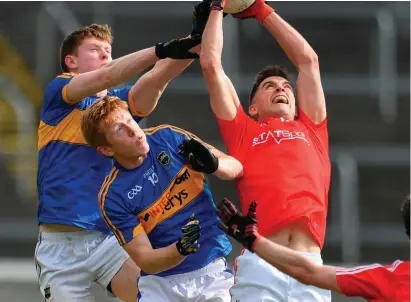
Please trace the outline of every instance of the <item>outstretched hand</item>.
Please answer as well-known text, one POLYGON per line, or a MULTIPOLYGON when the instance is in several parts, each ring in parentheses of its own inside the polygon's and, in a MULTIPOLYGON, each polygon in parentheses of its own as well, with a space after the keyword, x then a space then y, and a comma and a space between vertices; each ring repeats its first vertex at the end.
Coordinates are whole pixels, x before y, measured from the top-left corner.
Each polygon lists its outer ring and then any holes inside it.
POLYGON ((192 17, 192 29, 191 36, 198 35, 202 35, 206 25, 209 16, 210 10, 210 5, 211 1, 209 0, 204 0, 199 3, 197 3, 194 7, 192 17))
POLYGON ((181 154, 189 163, 191 168, 196 171, 201 173, 210 174, 214 173, 218 169, 219 165, 219 161, 217 157, 203 144, 199 140, 193 139, 183 141, 183 143, 178 146, 179 150, 179 154, 181 154))
POLYGON ((194 36, 190 36, 185 38, 178 39, 174 39, 170 41, 163 43, 158 43, 155 47, 155 52, 158 58, 163 59, 167 58, 176 59, 194 59, 199 58, 199 54, 190 52, 191 49, 201 43, 201 37, 199 34, 194 36))
POLYGON ((255 1, 250 7, 245 10, 241 12, 236 14, 232 14, 233 17, 239 19, 246 19, 253 18, 257 19, 260 23, 263 23, 266 18, 275 10, 270 6, 263 0, 255 0, 255 1))
POLYGON ((219 227, 226 233, 232 237, 241 244, 251 251, 252 251, 252 247, 255 241, 259 236, 258 232, 256 212, 257 203, 255 201, 250 204, 248 213, 244 216, 240 215, 238 210, 232 202, 225 198, 221 202, 216 205, 218 209, 217 214, 221 220, 219 227))

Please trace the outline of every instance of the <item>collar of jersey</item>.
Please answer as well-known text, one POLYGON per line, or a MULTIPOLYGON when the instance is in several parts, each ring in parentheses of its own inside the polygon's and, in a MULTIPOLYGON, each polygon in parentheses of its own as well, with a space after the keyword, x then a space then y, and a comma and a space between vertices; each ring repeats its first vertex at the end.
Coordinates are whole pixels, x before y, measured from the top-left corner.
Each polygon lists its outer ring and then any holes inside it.
POLYGON ((135 168, 130 169, 126 168, 119 163, 115 160, 113 160, 113 162, 114 166, 120 170, 128 172, 135 171, 142 167, 143 166, 145 161, 143 161, 143 163, 135 168))
POLYGON ((263 120, 259 121, 259 123, 263 123, 268 124, 272 121, 276 119, 275 117, 269 117, 263 120))
POLYGON ((280 117, 269 117, 263 120, 259 121, 259 123, 264 124, 268 124, 273 121, 275 120, 279 120, 282 118, 280 117))
POLYGON ((70 72, 64 72, 60 75, 72 76, 76 76, 77 74, 78 73, 70 72))

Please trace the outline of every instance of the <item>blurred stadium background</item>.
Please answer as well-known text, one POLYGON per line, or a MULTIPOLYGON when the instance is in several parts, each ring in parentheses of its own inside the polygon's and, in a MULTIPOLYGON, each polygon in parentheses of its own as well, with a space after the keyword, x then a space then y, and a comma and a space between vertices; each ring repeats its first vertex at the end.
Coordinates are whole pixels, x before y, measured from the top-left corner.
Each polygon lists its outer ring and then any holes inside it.
MULTIPOLYGON (((327 97, 331 154, 333 164, 326 243, 323 252, 324 263, 350 266, 356 264, 380 262, 389 263, 398 258, 409 259, 410 247, 401 224, 399 206, 403 195, 409 192, 410 180, 410 2, 270 2, 273 7, 307 39, 319 55, 324 89, 327 97)), ((114 58, 190 32, 193 2, 0 2, 0 276, 0 300, 9 302, 42 301, 36 282, 36 276, 32 257, 37 236, 36 207, 37 130, 43 90, 46 84, 60 72, 58 54, 60 43, 66 34, 83 25, 94 23, 109 23, 114 31, 114 58)), ((225 36, 223 65, 226 71, 233 81, 242 100, 246 102, 254 74, 267 64, 280 64, 294 71, 280 47, 264 28, 254 20, 239 21, 228 17, 224 20, 225 36)), ((217 126, 210 109, 208 95, 198 63, 194 63, 184 74, 170 84, 155 112, 145 122, 146 126, 168 123, 190 130, 209 142, 224 150, 217 126)), ((235 184, 209 179, 217 200, 225 196, 236 199, 235 184)), ((100 291, 96 296, 96 301, 108 301, 100 291)), ((241 251, 236 243, 230 261, 241 251)), ((333 301, 347 301, 343 297, 336 295, 333 301)))

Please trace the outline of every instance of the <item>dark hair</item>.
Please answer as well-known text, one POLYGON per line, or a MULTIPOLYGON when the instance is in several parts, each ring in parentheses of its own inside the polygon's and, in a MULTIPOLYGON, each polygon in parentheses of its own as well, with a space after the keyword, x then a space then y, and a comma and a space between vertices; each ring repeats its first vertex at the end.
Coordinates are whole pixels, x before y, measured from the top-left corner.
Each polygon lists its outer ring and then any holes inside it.
POLYGON ((111 44, 113 39, 111 29, 108 25, 104 25, 92 24, 93 25, 86 26, 75 31, 68 35, 64 40, 60 48, 60 65, 63 72, 70 72, 70 71, 65 63, 65 57, 68 55, 74 54, 78 48, 85 38, 89 38, 93 37, 111 44))
POLYGON ((408 194, 403 202, 401 206, 401 211, 405 229, 407 236, 410 237, 410 194, 408 194))
POLYGON ((265 67, 260 71, 256 74, 255 80, 250 93, 249 100, 249 105, 251 105, 255 94, 259 86, 265 79, 269 77, 276 76, 284 78, 289 81, 288 75, 288 71, 286 69, 276 65, 274 66, 270 65, 265 67))

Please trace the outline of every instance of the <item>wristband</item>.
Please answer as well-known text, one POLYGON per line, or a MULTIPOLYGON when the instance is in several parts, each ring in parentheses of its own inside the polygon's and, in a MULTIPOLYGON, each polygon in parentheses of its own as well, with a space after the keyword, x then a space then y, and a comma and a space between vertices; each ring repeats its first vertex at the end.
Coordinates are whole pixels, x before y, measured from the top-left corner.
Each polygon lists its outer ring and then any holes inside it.
POLYGON ((274 9, 270 6, 265 3, 264 4, 258 11, 255 18, 261 23, 263 23, 266 18, 273 12, 274 12, 274 9))

